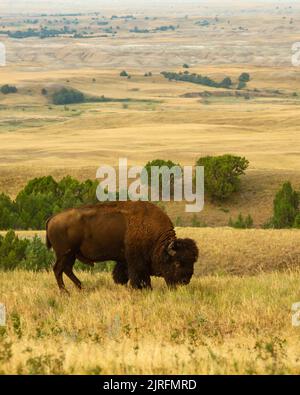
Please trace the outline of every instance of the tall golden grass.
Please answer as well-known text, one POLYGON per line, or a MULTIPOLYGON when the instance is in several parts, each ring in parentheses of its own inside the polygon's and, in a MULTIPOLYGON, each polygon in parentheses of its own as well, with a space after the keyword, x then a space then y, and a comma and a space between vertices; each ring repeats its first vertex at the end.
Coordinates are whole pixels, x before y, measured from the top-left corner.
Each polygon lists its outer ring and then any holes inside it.
POLYGON ((170 291, 159 278, 154 281, 153 291, 138 292, 129 288, 115 285, 109 274, 99 274, 79 273, 85 284, 85 290, 81 293, 72 288, 70 297, 59 295, 52 273, 36 273, 16 271, 8 273, 0 273, 0 288, 1 302, 5 304, 7 311, 7 327, 0 327, 0 372, 4 374, 13 373, 28 374, 164 374, 168 373, 179 374, 199 373, 218 374, 300 373, 299 327, 291 326, 291 304, 300 300, 299 284, 300 272, 261 274, 255 277, 219 276, 194 277, 190 285, 170 291))
MULTIPOLYGON (((79 292, 67 281, 67 286, 71 292, 70 298, 59 294, 53 273, 13 272, 0 272, 0 302, 7 307, 7 325, 0 328, 0 372, 6 374, 10 373, 55 374, 134 374, 235 373, 239 374, 250 373, 300 373, 299 328, 291 325, 291 305, 300 300, 299 243, 300 232, 296 230, 239 230, 227 228, 176 228, 178 237, 193 237, 199 245, 200 255, 191 284, 174 290, 168 290, 162 279, 153 279, 153 291, 136 292, 129 287, 118 286, 113 283, 110 274, 81 272, 77 275, 83 280, 84 292, 79 292)), ((20 237, 31 237, 37 232, 19 232, 20 237)), ((44 237, 44 232, 38 232, 39 236, 44 237)))

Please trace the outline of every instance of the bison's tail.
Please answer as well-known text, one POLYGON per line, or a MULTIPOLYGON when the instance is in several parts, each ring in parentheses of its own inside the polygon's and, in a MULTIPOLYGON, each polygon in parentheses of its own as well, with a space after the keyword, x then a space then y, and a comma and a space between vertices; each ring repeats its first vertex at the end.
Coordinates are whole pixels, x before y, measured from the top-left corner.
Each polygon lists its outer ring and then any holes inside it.
POLYGON ((49 218, 46 223, 46 245, 48 249, 51 249, 52 246, 48 235, 48 224, 51 218, 49 218))

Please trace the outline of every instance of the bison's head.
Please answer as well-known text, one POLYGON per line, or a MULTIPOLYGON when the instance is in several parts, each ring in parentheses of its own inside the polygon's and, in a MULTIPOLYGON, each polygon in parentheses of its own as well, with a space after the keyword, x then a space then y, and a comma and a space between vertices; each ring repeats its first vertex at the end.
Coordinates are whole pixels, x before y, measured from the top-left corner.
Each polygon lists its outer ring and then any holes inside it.
POLYGON ((172 286, 181 285, 186 285, 189 283, 194 271, 194 264, 198 258, 198 249, 196 244, 194 240, 187 238, 183 239, 176 239, 170 243, 166 245, 165 250, 166 262, 166 266, 165 279, 168 285, 172 286))

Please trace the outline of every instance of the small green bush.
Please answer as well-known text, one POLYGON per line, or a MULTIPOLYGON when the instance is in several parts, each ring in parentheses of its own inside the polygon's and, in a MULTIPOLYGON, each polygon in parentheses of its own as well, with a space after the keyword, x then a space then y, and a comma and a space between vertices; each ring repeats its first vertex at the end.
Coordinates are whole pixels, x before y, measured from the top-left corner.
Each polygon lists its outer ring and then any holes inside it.
POLYGON ((294 228, 300 229, 300 213, 298 213, 295 218, 293 225, 294 228))
POLYGON ((15 86, 11 86, 11 85, 6 84, 4 85, 0 88, 1 93, 6 94, 13 93, 17 93, 17 88, 15 86))
POLYGON ((253 220, 250 214, 249 214, 244 218, 242 214, 240 213, 238 217, 235 221, 230 218, 229 221, 228 225, 231 227, 239 229, 248 229, 253 227, 253 220))
POLYGON ((242 81, 239 81, 237 88, 238 90, 242 90, 242 89, 246 88, 247 85, 246 82, 242 81))
POLYGON ((250 74, 246 72, 243 72, 239 77, 239 81, 245 82, 246 83, 250 81, 250 74))
POLYGON ((220 156, 208 156, 197 159, 196 166, 204 166, 204 178, 205 192, 212 200, 226 200, 235 192, 239 190, 240 184, 240 176, 244 174, 249 164, 248 160, 242 157, 227 154, 220 156))
POLYGON ((175 221, 175 225, 176 227, 180 227, 183 226, 183 222, 181 217, 179 216, 177 217, 176 217, 175 221))
POLYGON ((226 88, 230 88, 232 84, 232 81, 230 77, 225 77, 223 80, 222 82, 221 80, 220 87, 226 88))
POLYGON ((203 222, 201 222, 201 219, 200 221, 195 213, 192 218, 191 225, 191 227, 206 227, 207 225, 203 222))
POLYGON ((44 242, 36 234, 34 237, 28 244, 25 251, 25 257, 21 264, 22 269, 34 271, 49 270, 51 269, 53 264, 54 258, 53 252, 47 249, 44 242))
POLYGON ((53 104, 58 105, 62 105, 78 103, 82 103, 85 101, 85 97, 83 93, 77 90, 73 89, 61 88, 61 89, 57 91, 53 94, 52 101, 53 99, 53 104))
MULTIPOLYGON (((175 166, 180 166, 180 165, 173 162, 174 161, 168 160, 167 160, 158 159, 147 162, 145 166, 145 170, 147 171, 148 177, 148 185, 151 185, 151 167, 152 167, 156 166, 160 168, 164 166, 170 169, 175 166)), ((170 190, 170 196, 172 197, 174 194, 174 180, 175 182, 174 174, 170 174, 169 186, 170 190)), ((161 198, 162 184, 163 179, 161 174, 160 173, 159 180, 159 195, 161 198)))
POLYGON ((23 239, 19 239, 12 230, 8 231, 4 237, 0 235, 0 270, 2 271, 13 270, 19 267, 21 267, 22 263, 26 257, 26 250, 29 244, 29 240, 23 239))
POLYGON ((277 193, 274 200, 273 205, 273 214, 272 223, 274 228, 290 228, 294 226, 298 228, 299 220, 299 193, 294 190, 290 182, 285 182, 282 187, 277 193))

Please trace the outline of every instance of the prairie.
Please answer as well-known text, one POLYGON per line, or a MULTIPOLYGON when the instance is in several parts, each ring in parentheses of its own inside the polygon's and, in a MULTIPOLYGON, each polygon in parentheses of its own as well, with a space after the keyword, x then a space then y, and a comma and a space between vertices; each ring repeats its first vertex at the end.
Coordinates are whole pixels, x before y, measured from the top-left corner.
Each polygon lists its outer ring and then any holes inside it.
MULTIPOLYGON (((28 4, 28 15, 17 14, 21 5, 16 1, 13 6, 6 1, 2 2, 0 40, 6 47, 7 66, 0 68, 0 85, 16 85, 17 94, 0 94, 0 190, 14 198, 31 178, 51 175, 57 179, 70 175, 81 180, 95 177, 97 168, 104 164, 117 166, 119 157, 126 157, 130 165, 142 165, 158 157, 191 166, 200 156, 230 154, 245 156, 251 164, 241 179, 241 189, 227 201, 217 203, 206 200, 204 210, 195 216, 185 213, 183 203, 165 203, 164 208, 175 224, 178 237, 194 237, 201 252, 191 284, 169 291, 161 279, 153 279, 153 291, 138 292, 114 284, 109 273, 79 272, 85 289, 80 293, 67 281, 70 297, 60 295, 52 272, 0 271, 0 302, 6 307, 6 326, 0 326, 0 374, 191 374, 300 374, 299 327, 292 325, 292 304, 299 301, 300 230, 259 230, 271 217, 274 195, 284 181, 290 180, 298 191, 300 183, 300 83, 299 68, 292 66, 292 44, 299 41, 300 5, 254 4, 209 5, 205 7, 194 1, 149 5, 141 13, 137 4, 117 7, 107 2, 97 12, 98 2, 93 2, 94 11, 90 12, 88 2, 69 2, 59 12, 73 12, 70 16, 58 13, 53 4, 43 5, 32 0, 28 4), (162 71, 197 73, 219 82, 230 76, 234 87, 230 89, 217 88, 163 78, 162 71), (87 96, 114 99, 107 102, 89 102, 59 106, 52 103, 52 94, 62 87, 78 89, 87 96), (230 218, 236 219, 239 213, 252 215, 255 229, 239 230, 226 227, 230 218), (250 74, 250 80, 241 92, 236 89, 239 76, 245 72, 250 74), (128 72, 130 78, 120 77, 121 70, 128 72)), ((45 231, 16 231, 20 237, 45 236, 45 231)))
MULTIPOLYGON (((200 257, 195 266, 195 274, 188 286, 169 291, 162 279, 152 278, 153 291, 135 291, 130 288, 114 285, 110 274, 95 272, 77 272, 78 277, 83 281, 84 291, 78 292, 69 281, 65 284, 72 294, 68 297, 60 294, 52 272, 35 272, 16 270, 9 272, 0 271, 0 301, 6 308, 6 326, 0 327, 0 373, 35 374, 262 374, 299 374, 299 328, 292 325, 292 305, 300 299, 299 286, 299 230, 239 230, 228 228, 185 228, 175 228, 178 237, 193 237, 200 248, 200 257)), ((18 231, 19 237, 32 237, 37 234, 44 239, 44 231, 18 231)))
POLYGON ((115 285, 108 274, 80 273, 87 288, 81 293, 73 290, 70 297, 63 297, 58 292, 51 273, 14 272, 0 272, 0 286, 1 300, 7 308, 7 326, 1 327, 0 344, 0 373, 59 374, 194 374, 299 374, 299 328, 292 326, 291 305, 299 300, 299 272, 261 274, 254 277, 220 276, 206 276, 194 278, 190 285, 170 292, 159 279, 154 281, 152 292, 137 292, 125 287, 115 285))
MULTIPOLYGON (((244 179, 241 193, 236 195, 232 201, 219 206, 229 212, 218 210, 207 201, 205 209, 199 216, 202 222, 212 226, 227 225, 230 216, 235 217, 241 212, 253 215, 255 226, 259 226, 267 221, 270 215, 274 193, 285 180, 291 180, 297 188, 300 180, 299 165, 300 150, 298 134, 299 114, 299 98, 293 95, 300 87, 296 68, 261 68, 246 66, 252 77, 248 89, 273 89, 279 87, 281 79, 285 80, 282 97, 254 97, 247 101, 242 97, 233 98, 216 96, 213 89, 185 82, 166 81, 156 70, 151 77, 144 77, 140 70, 129 70, 132 75, 130 80, 120 77, 117 70, 78 69, 43 72, 16 72, 13 67, 2 70, 0 76, 3 80, 23 86, 16 95, 0 95, 0 126, 1 142, 0 165, 0 189, 14 197, 28 180, 34 177, 51 174, 59 179, 68 174, 80 179, 95 178, 97 168, 104 164, 117 166, 119 157, 127 157, 129 165, 142 164, 156 158, 168 159, 187 165, 193 165, 199 156, 229 153, 244 156, 250 161, 250 166, 244 179), (50 99, 40 94, 43 87, 50 90, 57 85, 73 87, 91 95, 123 99, 130 98, 129 102, 90 103, 56 106, 49 103, 50 99), (183 98, 184 93, 212 91, 212 96, 205 98, 183 98)), ((235 78, 246 68, 237 66, 198 66, 190 70, 219 78, 229 75, 235 78)), ((185 222, 182 206, 174 205, 167 209, 174 220, 179 216, 183 217, 183 224, 190 225, 190 218, 185 222)))

